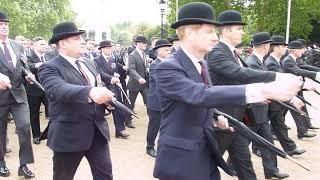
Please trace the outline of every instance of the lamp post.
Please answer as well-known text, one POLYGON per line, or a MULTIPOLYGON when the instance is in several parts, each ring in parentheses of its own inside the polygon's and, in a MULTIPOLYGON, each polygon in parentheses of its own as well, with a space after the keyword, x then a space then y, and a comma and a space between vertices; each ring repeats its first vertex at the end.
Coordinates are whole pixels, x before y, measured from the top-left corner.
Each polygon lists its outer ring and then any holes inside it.
POLYGON ((164 0, 160 0, 159 5, 160 5, 161 17, 161 39, 165 38, 164 37, 164 25, 163 20, 164 12, 166 4, 166 2, 164 0))

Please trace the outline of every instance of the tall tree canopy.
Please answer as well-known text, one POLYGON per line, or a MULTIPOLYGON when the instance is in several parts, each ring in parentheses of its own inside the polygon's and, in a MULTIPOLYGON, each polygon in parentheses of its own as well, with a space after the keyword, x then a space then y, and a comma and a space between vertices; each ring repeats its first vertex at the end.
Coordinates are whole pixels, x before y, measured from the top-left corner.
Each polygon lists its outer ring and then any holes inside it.
POLYGON ((59 22, 68 20, 73 21, 75 17, 75 15, 71 8, 69 0, 13 0, 0 0, 0 10, 5 12, 9 16, 10 22, 10 37, 13 38, 18 35, 22 35, 31 38, 37 36, 41 36, 45 38, 49 38, 52 34, 51 29, 52 31, 53 26, 59 22))

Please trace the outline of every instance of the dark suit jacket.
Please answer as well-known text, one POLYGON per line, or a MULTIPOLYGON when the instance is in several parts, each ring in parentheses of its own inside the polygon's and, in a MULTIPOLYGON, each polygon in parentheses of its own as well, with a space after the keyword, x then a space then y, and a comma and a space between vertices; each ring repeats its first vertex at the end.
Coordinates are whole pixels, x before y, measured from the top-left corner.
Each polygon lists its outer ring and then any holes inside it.
POLYGON ((123 68, 125 65, 124 59, 123 55, 119 52, 114 52, 113 55, 113 60, 115 61, 116 65, 116 71, 120 76, 120 80, 124 81, 125 79, 126 81, 127 74, 128 74, 126 70, 123 69, 123 68))
MULTIPOLYGON (((86 151, 91 147, 96 130, 99 130, 104 137, 105 137, 106 143, 109 138, 109 131, 107 121, 104 119, 105 111, 104 105, 99 105, 88 100, 89 93, 92 87, 86 86, 86 82, 85 80, 77 69, 65 59, 61 56, 58 56, 43 64, 39 69, 39 78, 41 83, 44 87, 46 92, 50 108, 49 110, 50 122, 48 133, 48 139, 47 144, 53 151, 60 152, 73 152, 86 151)), ((94 62, 86 59, 83 61, 96 78, 98 74, 98 70, 94 62)))
MULTIPOLYGON (((41 61, 39 57, 38 57, 34 51, 33 49, 30 54, 27 56, 28 60, 28 65, 30 69, 30 70, 35 76, 37 81, 39 81, 38 74, 38 70, 39 69, 35 68, 36 63, 42 62, 41 61)), ((34 84, 27 84, 26 87, 26 91, 28 95, 37 96, 43 96, 44 94, 44 93, 39 87, 34 84)))
POLYGON ((160 111, 160 105, 157 88, 156 83, 156 78, 157 80, 156 73, 156 69, 157 65, 161 62, 161 60, 157 58, 152 62, 150 66, 149 77, 149 87, 147 103, 147 108, 152 110, 159 111, 160 111))
POLYGON ((141 91, 145 88, 147 88, 147 87, 148 81, 148 73, 146 68, 145 63, 138 51, 136 48, 129 56, 128 58, 129 64, 129 73, 128 90, 131 91, 141 91), (143 84, 144 85, 139 84, 139 80, 140 78, 144 78, 147 82, 147 83, 143 84))
MULTIPOLYGON (((265 103, 254 103, 249 105, 247 111, 248 109, 249 114, 248 114, 251 120, 255 120, 253 121, 258 124, 260 123, 263 123, 268 121, 268 111, 269 105, 265 103)), ((264 65, 258 58, 256 55, 252 54, 246 59, 246 65, 247 63, 248 67, 253 69, 262 71, 267 70, 264 65)))
MULTIPOLYGON (((270 55, 264 62, 264 64, 268 71, 272 71, 276 72, 283 73, 283 71, 280 64, 279 63, 274 57, 270 55)), ((286 109, 280 105, 279 104, 275 102, 271 102, 269 106, 269 109, 272 111, 278 111, 286 109)))
POLYGON ((212 172, 216 171, 217 162, 212 154, 204 133, 204 128, 212 126, 212 115, 210 108, 226 105, 245 105, 245 86, 233 86, 225 87, 223 86, 215 87, 203 84, 201 76, 192 62, 180 48, 175 54, 171 55, 157 66, 156 75, 156 82, 161 108, 161 122, 159 143, 154 172, 154 176, 161 179, 174 179, 193 180, 197 179, 206 180, 213 180, 212 172))
POLYGON ((283 59, 281 63, 282 63, 282 68, 284 72, 293 74, 298 76, 307 77, 311 79, 315 80, 316 76, 317 73, 313 71, 308 70, 300 68, 298 66, 296 62, 291 56, 290 54, 283 59))
POLYGON ((10 104, 9 100, 10 95, 12 95, 17 103, 22 103, 27 101, 27 97, 25 88, 23 83, 25 82, 24 77, 25 75, 22 70, 21 56, 24 54, 24 50, 22 46, 18 43, 15 41, 10 39, 9 42, 15 53, 17 60, 16 66, 13 73, 10 71, 7 64, 7 60, 5 58, 3 50, 0 47, 0 73, 4 74, 4 75, 8 76, 11 82, 12 88, 5 90, 1 90, 0 93, 0 106, 10 104))
MULTIPOLYGON (((241 67, 235 57, 233 53, 225 43, 219 42, 219 44, 208 54, 207 58, 210 75, 213 85, 237 85, 253 83, 266 82, 275 81, 276 74, 272 72, 261 71, 255 70, 245 67, 241 67)), ((230 106, 221 108, 222 111, 236 118, 242 120, 245 109, 245 106, 239 107, 241 106, 233 107, 230 106)), ((243 62, 244 66, 247 65, 243 62)))

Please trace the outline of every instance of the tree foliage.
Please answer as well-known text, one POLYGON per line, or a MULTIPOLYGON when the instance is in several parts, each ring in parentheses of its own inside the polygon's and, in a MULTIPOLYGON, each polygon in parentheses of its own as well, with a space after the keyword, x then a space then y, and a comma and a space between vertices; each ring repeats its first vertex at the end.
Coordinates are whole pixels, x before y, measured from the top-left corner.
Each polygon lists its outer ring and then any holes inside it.
POLYGON ((54 25, 62 21, 74 21, 75 15, 71 8, 69 0, 7 0, 0 0, 0 10, 5 12, 9 16, 10 22, 10 37, 13 38, 18 35, 22 35, 28 38, 32 38, 36 36, 41 36, 45 38, 50 38, 52 34, 52 29, 54 25))
MULTIPOLYGON (((286 31, 287 14, 288 0, 196 0, 199 1, 206 2, 214 7, 215 13, 217 15, 221 12, 225 10, 231 9, 235 9, 241 12, 244 19, 248 24, 246 27, 246 32, 250 34, 261 31, 267 31, 272 34, 276 34, 285 35, 286 31)), ((290 31, 290 36, 292 39, 297 37, 306 38, 309 36, 312 30, 312 22, 320 22, 320 5, 319 0, 292 0, 291 18, 290 31)), ((167 17, 169 25, 174 22, 176 17, 175 7, 176 0, 168 0, 168 4, 170 9, 168 16, 167 17)), ((179 0, 179 7, 186 3, 194 1, 192 0, 179 0)), ((168 31, 172 34, 174 33, 173 29, 168 31)))

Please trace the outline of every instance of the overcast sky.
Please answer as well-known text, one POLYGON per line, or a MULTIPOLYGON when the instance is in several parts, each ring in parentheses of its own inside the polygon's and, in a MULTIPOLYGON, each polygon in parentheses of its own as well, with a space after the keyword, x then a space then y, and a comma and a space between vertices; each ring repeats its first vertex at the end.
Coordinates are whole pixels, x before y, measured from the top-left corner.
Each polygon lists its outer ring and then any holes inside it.
POLYGON ((127 21, 138 22, 147 22, 153 24, 160 24, 160 17, 159 0, 72 0, 72 6, 74 10, 78 15, 81 21, 91 21, 91 23, 103 20, 111 23, 111 24, 119 22, 127 21))

